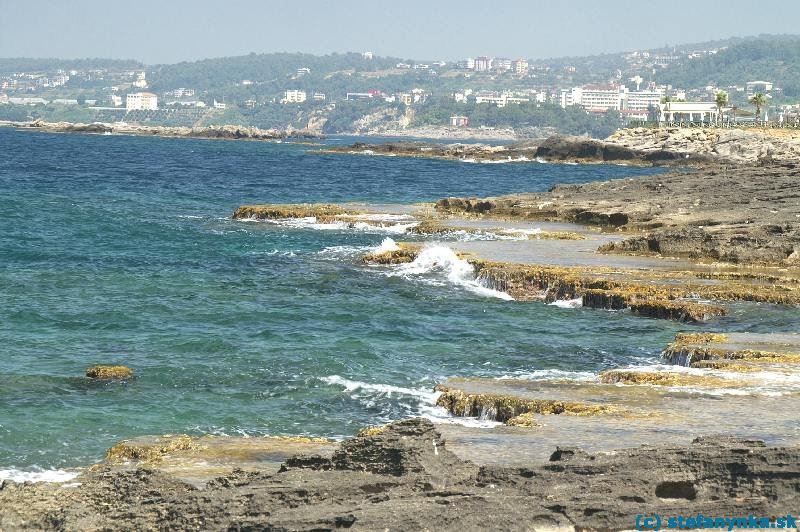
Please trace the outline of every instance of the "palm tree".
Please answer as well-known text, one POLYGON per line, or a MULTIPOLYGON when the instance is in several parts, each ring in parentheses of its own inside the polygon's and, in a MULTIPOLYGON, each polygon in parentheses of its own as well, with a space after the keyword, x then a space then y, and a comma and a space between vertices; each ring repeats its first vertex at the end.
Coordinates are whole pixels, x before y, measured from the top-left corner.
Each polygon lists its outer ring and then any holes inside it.
POLYGON ((716 93, 715 97, 715 101, 718 111, 717 120, 718 125, 722 116, 722 108, 726 106, 728 102, 728 95, 726 91, 720 91, 716 93))
POLYGON ((738 110, 739 109, 738 106, 734 105, 731 107, 732 113, 732 120, 734 123, 735 125, 736 119, 736 113, 738 110))
POLYGON ((763 106, 767 103, 767 97, 762 93, 755 93, 749 100, 750 103, 754 105, 756 109, 755 112, 755 119, 757 123, 761 114, 761 110, 763 106))

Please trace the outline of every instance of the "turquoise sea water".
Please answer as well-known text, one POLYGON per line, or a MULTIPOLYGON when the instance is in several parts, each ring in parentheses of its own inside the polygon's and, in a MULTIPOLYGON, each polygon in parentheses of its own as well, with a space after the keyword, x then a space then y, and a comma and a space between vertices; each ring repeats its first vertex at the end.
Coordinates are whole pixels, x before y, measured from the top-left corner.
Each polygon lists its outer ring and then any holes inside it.
MULTIPOLYGON (((457 375, 537 377, 561 370, 570 376, 653 359, 683 325, 613 313, 506 301, 473 293, 433 273, 415 280, 387 274, 387 269, 362 266, 358 258, 388 235, 378 230, 314 229, 232 221, 229 216, 238 204, 261 202, 361 201, 403 203, 434 200, 449 195, 485 195, 546 189, 554 184, 629 176, 654 171, 614 166, 575 166, 548 164, 479 164, 380 157, 314 154, 301 145, 109 136, 56 135, 0 129, 0 469, 62 468, 93 463, 113 442, 136 435, 170 433, 351 435, 362 426, 413 415, 445 415, 431 406, 431 389, 438 380, 457 375), (85 368, 98 362, 133 366, 138 378, 124 383, 92 384, 82 377, 85 368)), ((738 330, 769 331, 777 325, 800 324, 797 313, 740 306, 717 327, 736 322, 738 330)))

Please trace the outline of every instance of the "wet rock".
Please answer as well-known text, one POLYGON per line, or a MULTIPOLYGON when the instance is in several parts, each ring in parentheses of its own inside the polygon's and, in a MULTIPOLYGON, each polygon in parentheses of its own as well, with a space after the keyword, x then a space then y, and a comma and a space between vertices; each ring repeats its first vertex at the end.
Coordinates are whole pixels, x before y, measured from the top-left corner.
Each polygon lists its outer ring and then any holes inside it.
POLYGON ((684 322, 695 323, 707 321, 715 317, 726 315, 726 310, 720 306, 694 302, 657 299, 651 299, 644 301, 630 301, 629 307, 633 313, 642 316, 661 319, 666 319, 684 322))
POLYGON ((316 218, 318 222, 324 222, 332 220, 341 215, 348 215, 359 214, 358 211, 350 210, 338 205, 332 204, 266 204, 264 205, 246 205, 238 207, 233 214, 233 219, 253 219, 260 220, 265 219, 316 218))
POLYGON ((362 257, 362 261, 366 264, 381 264, 385 265, 409 263, 415 261, 421 250, 421 246, 407 243, 398 243, 398 249, 394 250, 367 254, 362 257))
POLYGON ((800 335, 783 333, 761 334, 752 333, 700 334, 686 334, 680 333, 667 347, 661 355, 669 363, 686 366, 726 369, 743 372, 758 371, 765 368, 749 368, 753 365, 800 365, 800 335), (730 361, 736 364, 729 365, 730 361))
POLYGON ((600 382, 608 384, 644 385, 669 386, 673 387, 680 386, 721 387, 735 387, 738 383, 727 379, 711 376, 672 372, 637 371, 621 370, 609 370, 599 374, 600 382))
POLYGON ((519 426, 532 426, 534 422, 531 414, 544 415, 564 415, 589 416, 620 413, 619 409, 610 405, 594 404, 554 399, 531 399, 492 393, 470 393, 454 387, 443 385, 437 385, 435 389, 441 393, 438 398, 436 404, 444 408, 454 415, 468 417, 478 417, 484 419, 490 419, 519 426))
POLYGON ((118 365, 98 365, 87 368, 85 373, 88 378, 102 380, 123 380, 132 378, 134 375, 134 371, 129 367, 118 365))
POLYGON ((168 454, 180 451, 196 449, 200 447, 193 438, 185 434, 179 435, 166 435, 158 437, 144 437, 132 440, 127 440, 120 442, 109 449, 106 455, 106 460, 110 462, 117 462, 129 460, 134 460, 142 462, 156 462, 161 460, 168 454))

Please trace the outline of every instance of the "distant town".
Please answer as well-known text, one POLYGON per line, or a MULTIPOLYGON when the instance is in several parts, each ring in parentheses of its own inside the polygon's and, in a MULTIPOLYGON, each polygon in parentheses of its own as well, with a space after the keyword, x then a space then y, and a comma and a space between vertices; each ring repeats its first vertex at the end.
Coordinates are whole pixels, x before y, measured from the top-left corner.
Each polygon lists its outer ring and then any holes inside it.
MULTIPOLYGON (((559 130, 568 118, 574 133, 603 133, 604 128, 650 122, 713 124, 757 122, 793 126, 800 124, 800 95, 796 86, 783 87, 782 71, 771 77, 749 77, 747 68, 731 83, 732 71, 716 76, 721 82, 697 84, 667 82, 692 72, 693 65, 714 65, 715 56, 741 54, 740 48, 760 43, 756 40, 701 47, 681 47, 627 52, 610 56, 538 61, 529 59, 482 56, 451 62, 440 61, 420 62, 379 57, 369 51, 320 57, 301 54, 265 54, 152 67, 121 61, 95 66, 87 59, 79 69, 47 59, 48 65, 37 65, 37 60, 0 60, 0 120, 50 119, 121 122, 144 122, 189 125, 219 123, 314 129, 331 133, 382 133, 423 126, 459 129, 526 128, 559 130), (264 70, 272 79, 258 77, 264 70)), ((787 46, 800 41, 777 41, 787 46)))

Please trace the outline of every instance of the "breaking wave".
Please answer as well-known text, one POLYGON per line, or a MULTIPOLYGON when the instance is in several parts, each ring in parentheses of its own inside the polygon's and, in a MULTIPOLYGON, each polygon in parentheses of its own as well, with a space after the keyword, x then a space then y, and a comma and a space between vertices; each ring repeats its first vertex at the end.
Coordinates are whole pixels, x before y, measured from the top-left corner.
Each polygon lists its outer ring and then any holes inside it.
POLYGON ((491 419, 454 416, 445 409, 436 405, 440 392, 433 391, 429 388, 408 388, 385 384, 369 383, 347 379, 337 375, 332 375, 319 379, 327 384, 344 387, 346 393, 350 393, 353 399, 367 399, 368 403, 374 403, 374 398, 400 396, 410 397, 419 402, 415 404, 403 404, 402 400, 398 403, 411 415, 422 417, 436 423, 449 424, 455 424, 468 427, 483 428, 489 428, 503 424, 491 419))
POLYGON ((513 297, 506 293, 485 286, 476 279, 474 268, 469 262, 458 257, 452 249, 439 245, 435 245, 423 249, 413 262, 397 266, 389 275, 401 276, 410 279, 422 279, 444 275, 446 281, 478 295, 506 300, 513 300, 513 297))
POLYGON ((369 383, 347 379, 337 375, 332 375, 320 378, 325 383, 331 385, 336 385, 344 387, 346 392, 356 392, 360 390, 386 396, 399 395, 411 396, 434 405, 440 393, 429 389, 419 388, 408 388, 385 384, 381 384, 369 383))
POLYGON ((577 298, 568 300, 556 300, 548 304, 554 306, 561 308, 581 308, 583 305, 581 296, 577 298))
POLYGON ((291 218, 267 220, 267 223, 271 223, 279 226, 298 229, 308 229, 328 231, 351 231, 374 232, 396 234, 403 234, 415 226, 419 225, 419 221, 410 221, 404 222, 385 219, 383 220, 374 220, 365 218, 365 221, 336 221, 325 223, 318 222, 317 217, 305 217, 303 218, 291 218))
POLYGON ((62 470, 38 470, 26 471, 12 468, 10 469, 0 469, 0 480, 8 480, 19 483, 26 482, 40 482, 65 483, 74 480, 80 473, 76 471, 62 470))

